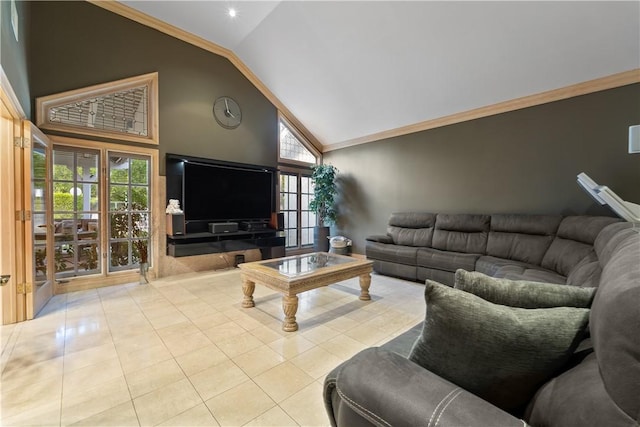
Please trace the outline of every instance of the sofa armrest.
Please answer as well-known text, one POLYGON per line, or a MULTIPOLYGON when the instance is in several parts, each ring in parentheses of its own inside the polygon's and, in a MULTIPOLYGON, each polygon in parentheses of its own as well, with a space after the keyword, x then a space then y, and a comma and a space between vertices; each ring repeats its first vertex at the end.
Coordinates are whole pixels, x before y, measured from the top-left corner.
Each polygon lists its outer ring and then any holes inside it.
POLYGON ((369 348, 359 353, 333 370, 325 379, 324 392, 325 404, 332 426, 360 427, 365 426, 437 426, 441 427, 454 426, 526 426, 525 422, 500 409, 401 356, 380 348, 369 348))
POLYGON ((368 241, 379 242, 379 243, 392 244, 394 243, 392 237, 388 235, 373 235, 366 237, 367 242, 368 241))

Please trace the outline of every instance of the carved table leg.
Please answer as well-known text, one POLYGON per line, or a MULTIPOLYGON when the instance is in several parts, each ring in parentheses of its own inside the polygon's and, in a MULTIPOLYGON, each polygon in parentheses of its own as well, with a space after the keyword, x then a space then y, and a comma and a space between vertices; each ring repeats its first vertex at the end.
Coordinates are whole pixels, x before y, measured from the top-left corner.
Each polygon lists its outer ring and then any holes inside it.
POLYGON ((361 289, 361 294, 359 298, 361 300, 366 301, 371 300, 370 294, 369 293, 369 289, 371 281, 371 277, 369 273, 359 276, 359 282, 361 289))
POLYGON ((242 303, 242 308, 250 308, 255 306, 253 298, 253 293, 255 289, 255 282, 254 282, 243 276, 242 279, 243 283, 242 287, 244 295, 242 303))
POLYGON ((298 330, 298 326, 295 315, 297 311, 298 305, 298 297, 295 295, 291 296, 283 295, 283 309, 285 316, 283 324, 283 330, 287 332, 292 332, 298 330))

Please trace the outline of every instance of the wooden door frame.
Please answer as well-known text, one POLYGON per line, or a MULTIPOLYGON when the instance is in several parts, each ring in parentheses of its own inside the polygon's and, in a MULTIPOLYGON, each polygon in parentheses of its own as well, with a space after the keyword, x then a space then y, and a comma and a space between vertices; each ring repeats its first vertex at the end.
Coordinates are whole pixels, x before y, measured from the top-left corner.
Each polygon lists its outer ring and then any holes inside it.
POLYGON ((15 194, 22 191, 22 180, 19 174, 21 169, 16 167, 16 159, 21 156, 21 148, 15 146, 16 138, 22 138, 22 121, 26 116, 2 68, 0 66, 0 100, 2 111, 0 138, 0 190, 5 196, 0 204, 0 232, 2 236, 2 252, 3 257, 0 274, 10 274, 11 277, 6 285, 0 288, 0 296, 1 324, 8 324, 25 320, 25 300, 24 295, 18 295, 18 284, 24 283, 24 268, 20 261, 24 255, 24 240, 20 239, 22 224, 17 215, 19 204, 15 198, 15 194))

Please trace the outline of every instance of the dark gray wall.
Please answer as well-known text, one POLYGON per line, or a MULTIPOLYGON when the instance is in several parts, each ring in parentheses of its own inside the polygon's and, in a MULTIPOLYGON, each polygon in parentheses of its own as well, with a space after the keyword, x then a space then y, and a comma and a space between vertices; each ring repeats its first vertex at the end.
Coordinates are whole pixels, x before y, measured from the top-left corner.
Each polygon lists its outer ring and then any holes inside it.
POLYGON ((31 107, 28 80, 29 69, 28 58, 29 29, 30 19, 29 15, 30 9, 30 2, 16 1, 15 3, 18 16, 18 41, 16 41, 11 23, 11 2, 4 0, 0 2, 1 27, 0 38, 0 61, 3 69, 19 102, 28 118, 31 114, 31 107))
POLYGON ((173 153, 270 166, 275 166, 277 162, 277 110, 228 60, 85 2, 56 2, 32 2, 32 37, 30 51, 32 70, 30 81, 32 101, 37 97, 157 71, 159 75, 159 103, 161 174, 164 174, 164 154, 173 153), (219 126, 213 117, 212 108, 214 100, 221 95, 231 96, 241 105, 244 120, 236 130, 227 130, 219 126))
POLYGON ((595 204, 576 184, 576 175, 584 171, 600 184, 607 185, 625 200, 640 203, 640 154, 628 154, 628 126, 640 123, 640 83, 463 123, 325 153, 324 160, 339 168, 342 190, 341 213, 336 231, 353 238, 356 252, 364 253, 365 236, 372 234, 384 234, 390 212, 415 210, 454 213, 531 213, 596 214, 613 215, 610 211, 595 204))

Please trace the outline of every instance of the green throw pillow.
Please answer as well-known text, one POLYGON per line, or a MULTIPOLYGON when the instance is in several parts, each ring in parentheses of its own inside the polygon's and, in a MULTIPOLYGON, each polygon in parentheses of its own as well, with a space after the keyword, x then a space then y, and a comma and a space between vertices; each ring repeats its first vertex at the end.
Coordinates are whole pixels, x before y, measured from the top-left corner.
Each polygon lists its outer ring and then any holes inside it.
POLYGON ((588 321, 589 309, 566 307, 531 309, 517 308, 494 304, 470 293, 457 290, 427 279, 425 290, 426 316, 422 333, 415 343, 409 356, 410 360, 507 411, 518 410, 530 400, 541 385, 556 374, 566 363, 580 341, 588 321))
POLYGON ((512 307, 529 308, 567 307, 590 308, 597 288, 544 283, 529 281, 517 281, 491 277, 479 272, 471 272, 459 269, 455 273, 454 288, 469 292, 491 302, 512 307))

